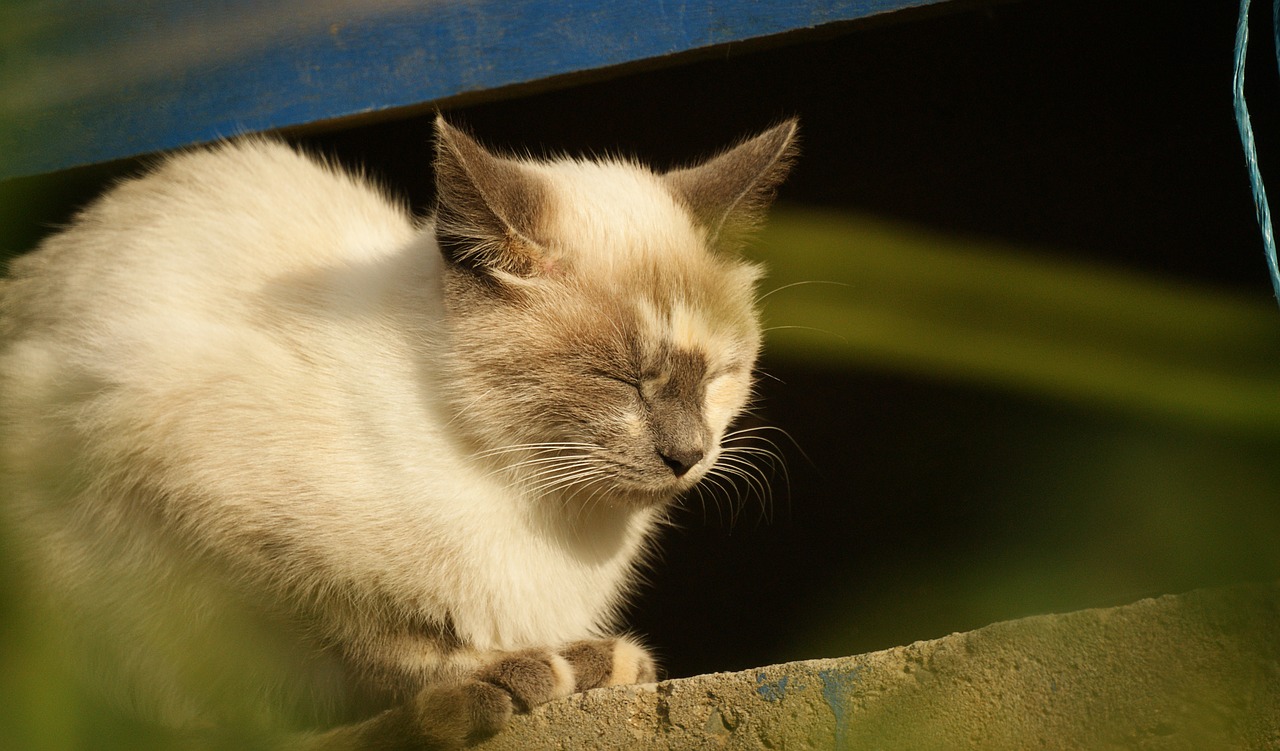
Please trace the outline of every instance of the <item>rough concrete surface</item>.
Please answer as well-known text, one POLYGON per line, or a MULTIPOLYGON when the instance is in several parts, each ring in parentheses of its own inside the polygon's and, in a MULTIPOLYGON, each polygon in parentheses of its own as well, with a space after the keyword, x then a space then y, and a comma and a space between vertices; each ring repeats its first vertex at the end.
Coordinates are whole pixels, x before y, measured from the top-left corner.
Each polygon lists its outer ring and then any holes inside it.
POLYGON ((557 701, 515 718, 508 729, 480 747, 486 751, 564 749, 1280 749, 1280 584, 1208 590, 1144 600, 1124 607, 1031 617, 865 655, 790 663, 734 673, 711 674, 638 686, 600 689, 557 701))

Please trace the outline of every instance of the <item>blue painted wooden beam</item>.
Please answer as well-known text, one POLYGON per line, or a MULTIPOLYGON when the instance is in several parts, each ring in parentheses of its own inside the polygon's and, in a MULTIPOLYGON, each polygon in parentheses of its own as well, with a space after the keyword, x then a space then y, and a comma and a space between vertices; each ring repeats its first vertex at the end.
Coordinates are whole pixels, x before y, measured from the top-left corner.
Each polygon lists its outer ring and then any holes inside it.
POLYGON ((116 0, 53 2, 49 0, 7 0, 0 8, 0 179, 42 173, 211 140, 219 137, 381 111, 573 73, 934 3, 940 0, 448 0, 116 0))

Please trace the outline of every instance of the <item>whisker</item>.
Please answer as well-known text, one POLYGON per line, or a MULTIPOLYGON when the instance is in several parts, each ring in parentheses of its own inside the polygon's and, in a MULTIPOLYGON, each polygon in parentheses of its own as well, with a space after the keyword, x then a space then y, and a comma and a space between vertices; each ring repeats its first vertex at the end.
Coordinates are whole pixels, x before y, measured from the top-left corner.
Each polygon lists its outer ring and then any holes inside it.
POLYGON ((791 439, 785 431, 771 426, 756 426, 733 430, 722 436, 720 457, 705 477, 709 491, 718 500, 721 495, 734 502, 731 508, 731 523, 735 524, 747 496, 753 496, 758 500, 763 518, 772 522, 774 506, 774 486, 769 477, 780 472, 789 501, 790 491, 790 477, 780 447, 765 433, 778 432, 791 439))
POLYGON ((485 450, 477 453, 476 457, 490 457, 508 453, 538 451, 548 451, 572 449, 592 449, 599 448, 596 444, 577 442, 543 442, 541 443, 533 443, 517 444, 485 450))
POLYGON ((758 303, 779 292, 796 287, 810 285, 824 285, 838 286, 852 289, 852 285, 844 282, 824 280, 805 280, 790 283, 778 287, 764 294, 757 298, 758 303))
POLYGON ((535 458, 513 464, 500 466, 485 474, 485 478, 501 475, 514 475, 516 480, 522 479, 526 482, 537 479, 549 472, 555 471, 557 467, 566 468, 573 462, 579 461, 579 458, 571 457, 546 457, 549 461, 545 462, 540 458, 535 458), (531 467, 537 467, 534 472, 525 472, 531 467), (551 466, 537 466, 547 463, 551 466), (523 479, 519 476, 523 474, 523 479))
POLYGON ((597 466, 586 465, 579 467, 566 468, 565 471, 553 474, 541 481, 526 488, 528 492, 535 494, 545 494, 578 483, 587 477, 596 480, 605 479, 597 466))
POLYGON ((600 474, 595 466, 588 465, 568 465, 549 468, 523 479, 525 488, 531 492, 543 492, 547 489, 556 485, 571 483, 579 478, 600 474))
POLYGON ((696 484, 692 488, 696 493, 697 497, 702 513, 704 525, 707 520, 707 488, 700 482, 696 484))
POLYGON ((850 344, 850 340, 846 337, 835 332, 821 328, 803 325, 779 325, 769 327, 762 329, 762 333, 784 330, 805 330, 823 334, 830 336, 839 340, 846 345, 850 344))
POLYGON ((730 480, 736 478, 742 481, 749 493, 761 499, 766 503, 771 494, 766 483, 762 482, 753 471, 754 467, 750 465, 738 466, 731 462, 720 467, 720 475, 730 480))
MULTIPOLYGON (((708 491, 710 498, 714 501, 720 522, 724 524, 724 510, 720 500, 722 496, 729 501, 731 509, 735 505, 729 493, 729 488, 726 488, 722 481, 723 479, 714 466, 702 479, 701 483, 706 483, 714 488, 714 492, 708 491)), ((730 529, 733 525, 733 514, 730 513, 730 529)), ((704 522, 706 512, 704 503, 704 522)))
MULTIPOLYGON (((794 437, 787 430, 771 425, 760 425, 736 430, 726 434, 725 440, 731 440, 749 434, 757 434, 763 432, 775 432, 784 437, 811 466, 817 466, 794 437)), ((754 439, 759 440, 766 443, 775 449, 780 456, 782 452, 780 447, 773 441, 763 436, 755 435, 754 439)))
POLYGON ((722 458, 726 473, 735 474, 743 479, 760 497, 764 498, 770 495, 769 486, 761 474, 758 466, 743 457, 727 456, 722 458))

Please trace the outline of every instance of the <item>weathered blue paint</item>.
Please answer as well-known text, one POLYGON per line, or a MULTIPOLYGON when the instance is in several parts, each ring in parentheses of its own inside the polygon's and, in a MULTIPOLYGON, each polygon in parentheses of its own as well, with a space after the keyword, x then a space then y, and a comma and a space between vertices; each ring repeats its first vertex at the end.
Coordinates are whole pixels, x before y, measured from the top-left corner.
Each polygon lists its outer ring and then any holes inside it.
POLYGON ((850 669, 822 670, 817 673, 823 685, 822 692, 824 699, 833 712, 835 721, 835 749, 846 749, 847 718, 851 715, 850 708, 851 697, 861 680, 862 666, 855 666, 850 669))
MULTIPOLYGON (((765 672, 759 672, 756 677, 757 686, 756 691, 765 701, 774 702, 782 700, 788 692, 789 676, 783 676, 775 680, 770 680, 765 672)), ((798 683, 791 688, 797 690, 803 688, 802 684, 798 683)))
POLYGON ((107 0, 62 3, 16 0, 0 7, 0 178, 38 173, 202 142, 238 133, 270 129, 442 100, 450 97, 877 14, 942 0, 459 0, 223 0, 219 3, 170 0, 107 0))

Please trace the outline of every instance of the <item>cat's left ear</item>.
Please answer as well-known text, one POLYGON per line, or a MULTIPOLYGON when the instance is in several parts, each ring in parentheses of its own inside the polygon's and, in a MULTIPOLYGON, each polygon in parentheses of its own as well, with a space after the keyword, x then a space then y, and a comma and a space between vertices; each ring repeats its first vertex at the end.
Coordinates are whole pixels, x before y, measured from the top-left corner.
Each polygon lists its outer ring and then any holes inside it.
POLYGON ((714 240, 723 244, 733 244, 742 233, 749 231, 759 224, 772 201, 778 186, 789 172, 797 151, 798 119, 791 118, 729 149, 697 166, 669 171, 662 176, 669 188, 686 206, 714 240))

